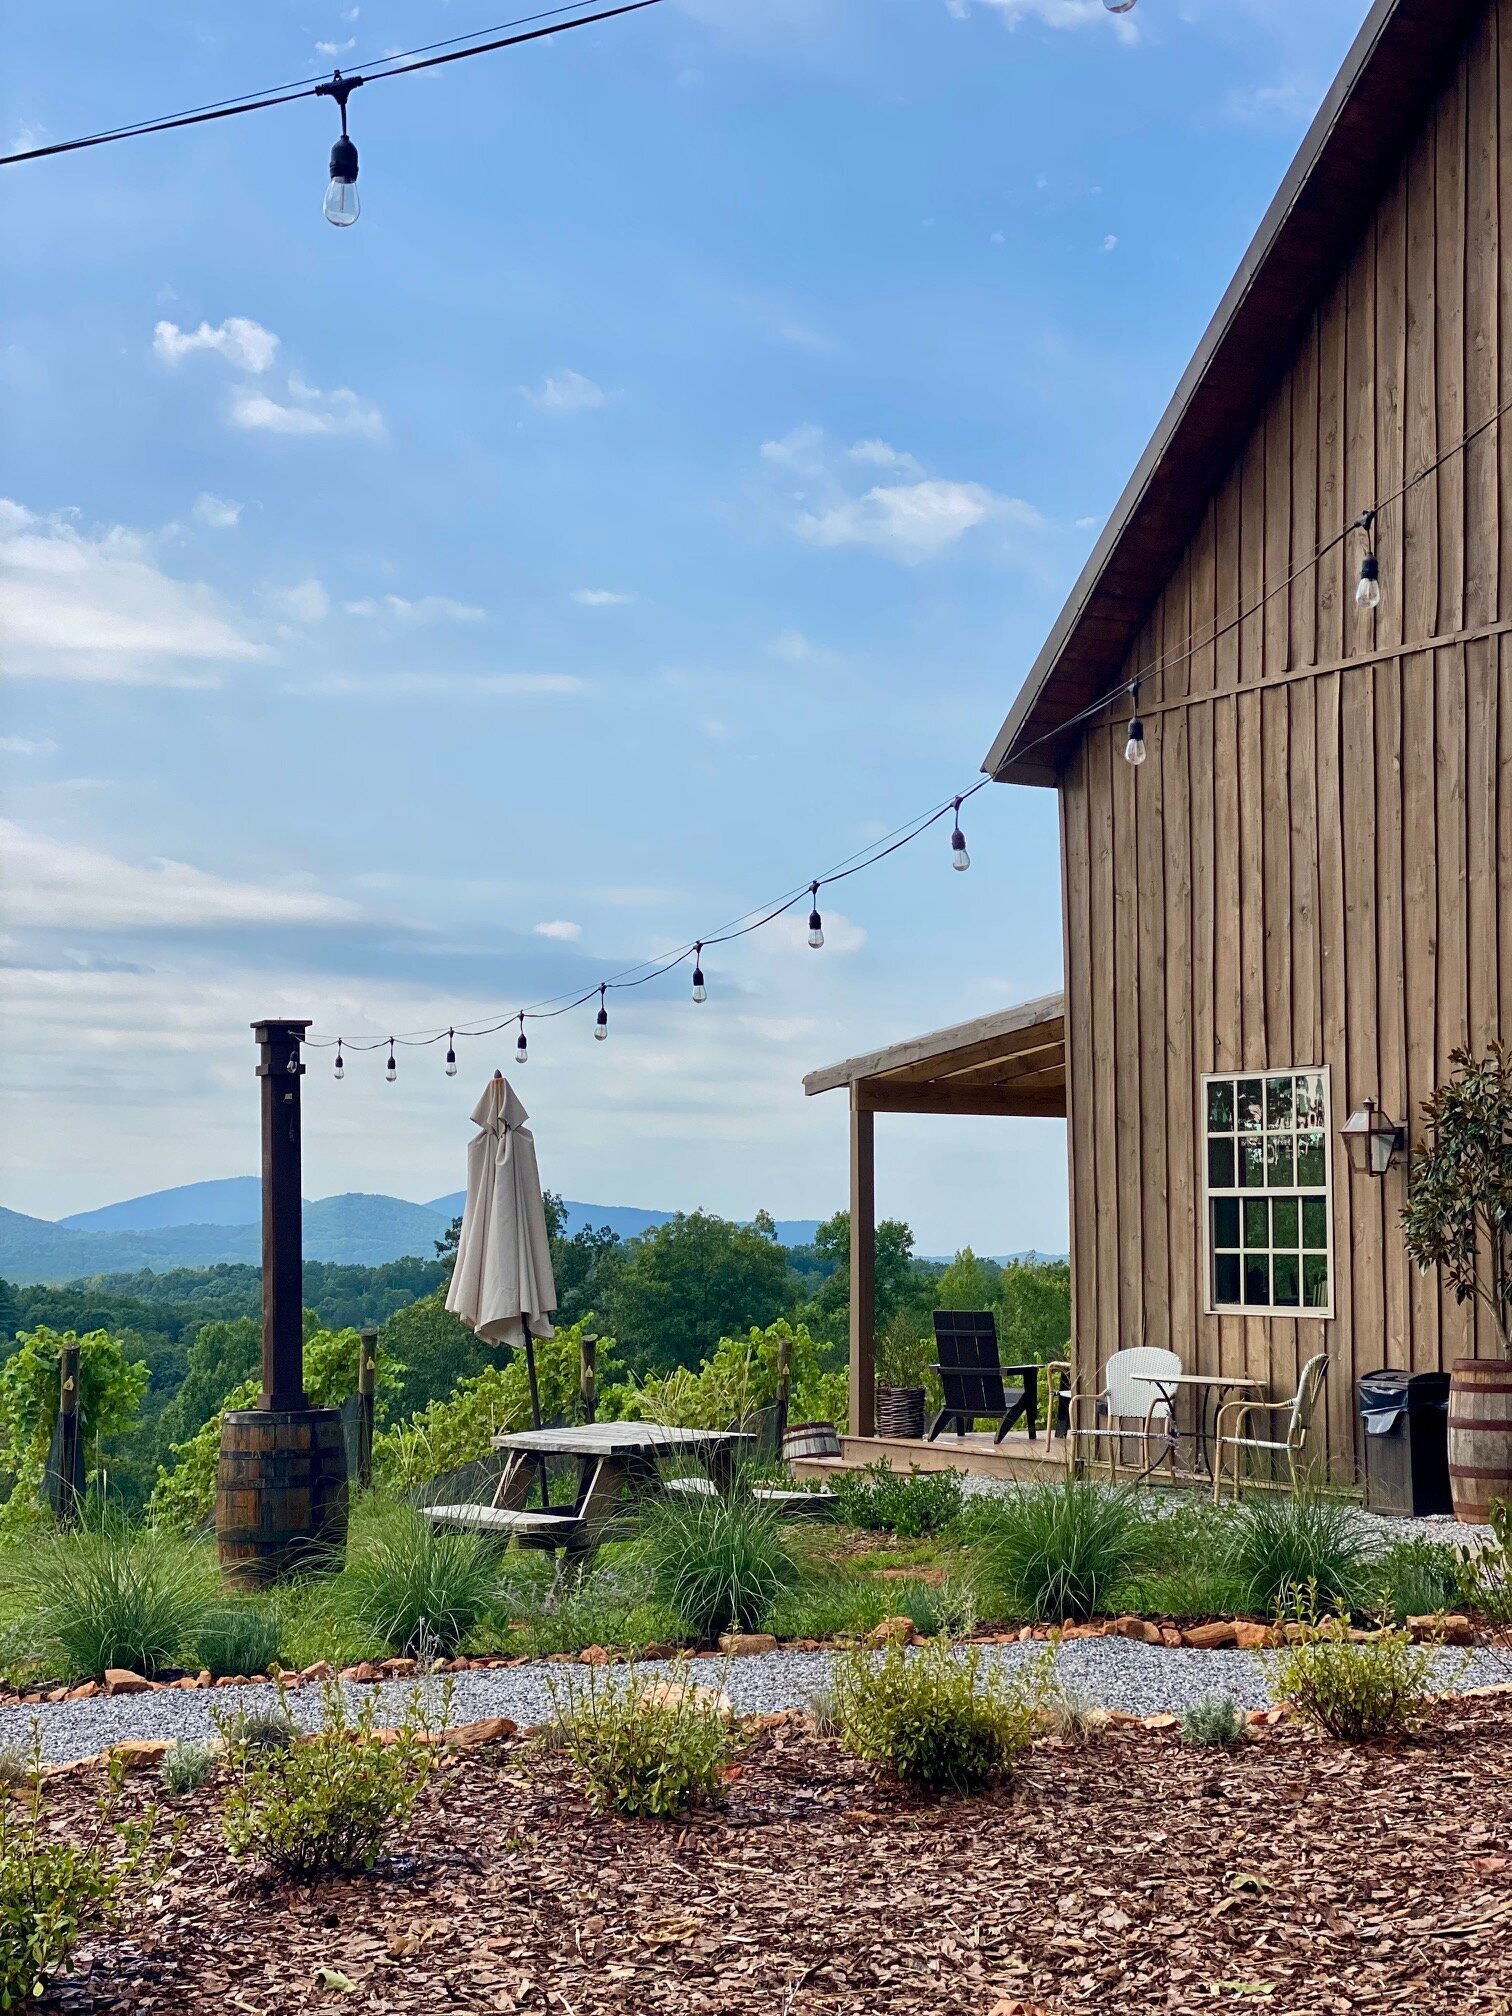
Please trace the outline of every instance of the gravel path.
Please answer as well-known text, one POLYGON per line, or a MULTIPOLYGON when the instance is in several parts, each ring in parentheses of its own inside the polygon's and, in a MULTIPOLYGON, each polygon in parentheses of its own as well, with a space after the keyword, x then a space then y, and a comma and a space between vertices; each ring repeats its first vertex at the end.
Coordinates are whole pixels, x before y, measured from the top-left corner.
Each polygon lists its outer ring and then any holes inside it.
MULTIPOLYGON (((1227 1692, 1247 1708, 1267 1705, 1268 1696, 1261 1659, 1246 1652, 1156 1648, 1128 1639, 1072 1640, 1061 1649, 1060 1672, 1066 1689, 1111 1709, 1142 1714, 1177 1711, 1213 1693, 1227 1692)), ((95 1753, 126 1738, 168 1738, 191 1741, 215 1735, 210 1714, 269 1704, 271 1690, 264 1685, 199 1692, 163 1692, 0 1710, 0 1747, 29 1747, 32 1721, 40 1723, 45 1758, 56 1763, 95 1753)), ((832 1655, 825 1652, 778 1651, 728 1661, 698 1660, 692 1670, 703 1681, 721 1677, 737 1708, 748 1713, 803 1706, 825 1680, 832 1655)), ((504 1714, 527 1726, 551 1717, 553 1683, 559 1694, 583 1669, 538 1665, 483 1670, 454 1676, 450 1719, 456 1723, 504 1714)), ((1443 1686, 1461 1689, 1512 1682, 1512 1662, 1484 1652, 1440 1655, 1443 1686)), ((347 1687, 354 1704, 377 1692, 380 1722, 398 1720, 411 1691, 412 1682, 347 1687)), ((310 1728, 321 1719, 321 1691, 308 1684, 288 1696, 295 1719, 310 1728)), ((1031 1644, 989 1648, 989 1658, 1011 1669, 1044 1648, 1031 1644)))

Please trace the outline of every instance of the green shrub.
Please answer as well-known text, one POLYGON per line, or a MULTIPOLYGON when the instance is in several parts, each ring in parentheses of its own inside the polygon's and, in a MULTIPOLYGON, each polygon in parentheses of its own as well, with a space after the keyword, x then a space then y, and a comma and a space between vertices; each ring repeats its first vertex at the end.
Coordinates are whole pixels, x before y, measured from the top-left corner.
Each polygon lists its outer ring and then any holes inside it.
POLYGON ((342 1601, 385 1650, 413 1655, 424 1636, 441 1655, 450 1656, 493 1606, 499 1583, 498 1549, 476 1534, 443 1531, 417 1513, 407 1509, 390 1514, 367 1538, 342 1575, 342 1601))
POLYGON ((784 1639, 822 1639, 862 1635, 895 1611, 896 1586, 890 1581, 867 1575, 839 1563, 825 1573, 803 1573, 796 1584, 781 1594, 769 1618, 769 1628, 784 1639))
POLYGON ((938 1582, 903 1581, 892 1584, 887 1598, 893 1615, 907 1616, 923 1637, 945 1637, 953 1641, 969 1638, 978 1626, 978 1612, 975 1591, 969 1582, 947 1576, 938 1582))
POLYGON ((1362 1639, 1352 1638, 1349 1616, 1344 1611, 1319 1618, 1316 1594, 1310 1591, 1303 1603, 1303 1634, 1296 1642, 1267 1657, 1268 1677, 1273 1699, 1290 1702, 1298 1714, 1331 1736, 1353 1742, 1408 1731, 1429 1697, 1437 1658, 1432 1645, 1416 1645, 1406 1630, 1387 1626, 1362 1639))
POLYGON ((836 1657, 832 1683, 835 1718, 846 1746, 859 1757, 889 1769, 903 1783, 938 1792, 973 1792, 1006 1773, 1030 1739, 1045 1674, 1038 1663, 1009 1682, 984 1665, 979 1648, 952 1649, 938 1638, 913 1653, 898 1645, 878 1656, 858 1647, 836 1657))
POLYGON ((1512 1501, 1498 1500, 1491 1506, 1489 1534, 1481 1535, 1482 1545, 1461 1565, 1462 1597, 1491 1628, 1494 1645, 1512 1647, 1512 1501))
POLYGON ((219 1759, 216 1749, 210 1744, 179 1741, 164 1755, 160 1768, 160 1776, 165 1792, 172 1797, 184 1796, 198 1789, 206 1783, 216 1770, 219 1759))
POLYGON ((925 1538, 941 1533, 960 1518, 965 1501, 961 1475, 951 1470, 926 1472, 911 1464, 907 1477, 894 1473, 883 1458, 868 1466, 838 1473, 831 1484, 840 1520, 857 1529, 893 1533, 906 1538, 925 1538))
POLYGON ((195 1638, 195 1654, 201 1668, 209 1670, 213 1676, 254 1676, 268 1672, 280 1649, 278 1617, 252 1600, 239 1600, 213 1609, 199 1624, 195 1638))
POLYGON ((79 1937, 117 1923, 124 1892, 148 1876, 147 1864, 155 1816, 151 1810, 136 1820, 116 1821, 113 1816, 124 1773, 117 1761, 91 1827, 81 1837, 55 1833, 44 1809, 39 1747, 26 1774, 25 1790, 0 1798, 0 2011, 33 2006, 51 1977, 64 1968, 79 1937))
POLYGON ((1410 1538, 1397 1543, 1371 1564, 1371 1573, 1391 1614, 1399 1622, 1411 1617, 1443 1614, 1463 1599, 1463 1562, 1458 1550, 1448 1544, 1420 1538, 1410 1538))
POLYGON ((557 1576, 548 1581, 512 1577, 500 1591, 499 1608, 513 1621, 524 1625, 527 1649, 536 1656, 579 1651, 594 1645, 627 1650, 659 1639, 676 1637, 680 1627, 677 1619, 664 1614, 648 1603, 650 1588, 648 1572, 636 1565, 621 1562, 557 1576))
POLYGON ((1246 1735, 1247 1723, 1243 1710, 1230 1696, 1222 1694, 1210 1695, 1183 1711, 1180 1718, 1182 1738, 1189 1746, 1203 1748, 1226 1748, 1236 1744, 1246 1735))
POLYGON ((391 1743, 377 1741, 377 1699, 370 1694, 353 1714, 338 1682, 324 1687, 321 1729, 297 1741, 291 1719, 289 1741, 277 1746, 236 1741, 234 1723, 225 1727, 232 1784, 223 1812, 223 1834, 233 1856, 250 1858, 288 1880, 309 1882, 325 1876, 373 1868, 393 1832, 408 1818, 434 1764, 434 1750, 425 1739, 435 1735, 420 1689, 414 1691, 391 1743))
POLYGON ((214 1711, 212 1719, 227 1749, 241 1752, 262 1749, 288 1749, 298 1737, 298 1731, 280 1694, 278 1706, 253 1706, 228 1712, 214 1711))
POLYGON ((1366 1553, 1350 1508, 1341 1502, 1306 1495, 1252 1498, 1241 1506, 1228 1535, 1228 1563, 1242 1587, 1245 1608, 1259 1613, 1294 1610, 1299 1592, 1312 1588, 1323 1605, 1350 1608, 1362 1602, 1368 1579, 1366 1553))
POLYGON ((646 1523, 646 1554, 654 1595, 692 1640, 704 1642, 727 1630, 749 1631, 764 1628, 783 1589, 796 1581, 797 1569, 774 1511, 739 1485, 727 1495, 669 1493, 651 1508, 646 1523))
POLYGON ((161 1668, 179 1665, 189 1656, 217 1586, 213 1565, 203 1552, 168 1536, 148 1531, 131 1534, 105 1532, 58 1535, 35 1548, 22 1569, 24 1594, 39 1655, 75 1678, 100 1676, 109 1666, 128 1669, 152 1678, 161 1668))
POLYGON ((1126 1583, 1148 1549, 1147 1515, 1132 1492, 1069 1479, 1062 1483, 1020 1487, 981 1512, 974 1526, 985 1579, 994 1601, 1009 1616, 1048 1622, 1087 1620, 1105 1606, 1110 1592, 1126 1583))
POLYGON ((716 1798, 734 1747, 728 1705, 717 1692, 682 1678, 651 1680, 631 1668, 613 1679, 590 1668, 584 1681, 571 1683, 557 1706, 557 1728, 561 1744, 584 1778, 590 1803, 599 1811, 612 1810, 631 1817, 670 1818, 716 1798))

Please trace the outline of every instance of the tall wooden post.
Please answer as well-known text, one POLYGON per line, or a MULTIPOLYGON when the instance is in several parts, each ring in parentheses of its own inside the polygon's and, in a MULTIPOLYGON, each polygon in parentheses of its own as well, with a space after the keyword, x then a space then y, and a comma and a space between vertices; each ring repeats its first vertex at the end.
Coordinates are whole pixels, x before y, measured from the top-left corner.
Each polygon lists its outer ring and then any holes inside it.
POLYGON ((597 1335, 589 1333, 582 1336, 580 1342, 580 1398, 582 1417, 584 1424, 593 1424, 596 1416, 597 1388, 596 1358, 598 1339, 597 1335))
POLYGON ((313 1567, 339 1564, 346 1538, 348 1503, 347 1456, 339 1409, 309 1407, 303 1377, 300 1045, 308 1021, 267 1019, 252 1024, 259 1050, 257 1073, 261 1086, 263 1247, 262 1395, 260 1407, 224 1415, 217 1478, 216 1525, 221 1574, 233 1586, 260 1587, 313 1567))
POLYGON ((853 1086, 850 1125, 850 1417, 852 1434, 869 1437, 875 1433, 875 1272, 876 1250, 874 1140, 874 1114, 858 1105, 858 1088, 853 1086))
POLYGON ((65 1341, 60 1350, 60 1381, 58 1426, 56 1516, 60 1524, 69 1525, 76 1521, 80 1508, 81 1451, 80 1446, 81 1425, 79 1410, 80 1357, 77 1341, 65 1341))
POLYGON ((365 1329, 360 1333, 357 1386, 357 1480, 360 1488, 365 1490, 371 1487, 376 1398, 376 1384, 379 1332, 375 1329, 365 1329))
POLYGON ((778 1341, 777 1349, 775 1411, 773 1446, 775 1455, 781 1455, 788 1422, 791 1384, 792 1339, 784 1335, 778 1341))

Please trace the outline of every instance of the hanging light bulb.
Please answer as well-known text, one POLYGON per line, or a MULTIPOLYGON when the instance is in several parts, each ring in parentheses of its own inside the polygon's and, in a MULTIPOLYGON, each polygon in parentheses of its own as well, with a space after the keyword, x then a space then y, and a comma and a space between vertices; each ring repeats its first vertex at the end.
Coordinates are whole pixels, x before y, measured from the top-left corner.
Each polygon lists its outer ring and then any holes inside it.
POLYGON ((700 1004, 706 1001, 707 993, 704 974, 701 968, 701 957, 702 945, 701 941, 695 945, 695 964, 692 977, 692 998, 694 1002, 700 1004))
POLYGON ((389 1043, 389 1052, 386 1065, 386 1082, 391 1083, 396 1082, 397 1066, 394 1050, 394 1039, 390 1038, 389 1043))
POLYGON ((1381 584, 1379 559, 1374 551, 1369 551, 1362 558, 1360 576, 1355 593, 1356 606, 1363 611, 1374 612, 1381 607, 1383 596, 1381 584))
POLYGON ((516 1046, 516 1063, 523 1066, 528 1060, 528 1047, 526 1034, 524 1026, 524 1014, 522 1010, 519 1015, 519 1030, 516 1046))
POLYGON ((961 800, 958 796, 954 801, 955 823, 951 837, 952 865, 956 871, 965 872, 970 868, 970 858, 967 850, 965 837, 960 827, 959 818, 961 800))
POLYGON ((1124 756, 1127 763, 1134 767, 1142 765, 1146 759, 1146 750, 1143 724, 1138 712, 1138 681, 1130 687, 1131 717, 1129 721, 1124 756))
POLYGON ((1106 11, 1116 15, 1124 14, 1132 10, 1137 0, 1102 0, 1106 11))
POLYGON ((301 1069, 299 1045, 296 1039, 289 1055, 286 1065, 286 1070, 289 1075, 298 1075, 301 1069))
POLYGON ((597 1013, 594 1033, 596 1041, 607 1041, 608 1029, 608 1017, 605 1002, 605 984, 601 982, 600 991, 600 1007, 597 1013))
POLYGON ((458 1066, 454 1048, 455 1029, 448 1029, 448 1048, 445 1059, 445 1075, 450 1076, 457 1075, 458 1066))
POLYGON ((359 169, 358 152, 347 131, 347 102, 350 92, 364 83, 362 76, 344 78, 338 68, 330 82, 316 87, 316 94, 333 97, 339 105, 342 124, 341 135, 332 147, 329 166, 330 179, 324 200, 323 213, 333 226, 346 227, 356 223, 360 213, 360 201, 356 186, 359 169))
POLYGON ((334 1077, 338 1082, 345 1078, 345 1066, 340 1039, 338 1041, 334 1063, 334 1077))
POLYGON ((808 922, 808 945, 814 949, 822 948, 824 941, 821 915, 817 907, 817 894, 820 886, 817 880, 811 884, 811 895, 814 900, 814 906, 811 910, 808 922))

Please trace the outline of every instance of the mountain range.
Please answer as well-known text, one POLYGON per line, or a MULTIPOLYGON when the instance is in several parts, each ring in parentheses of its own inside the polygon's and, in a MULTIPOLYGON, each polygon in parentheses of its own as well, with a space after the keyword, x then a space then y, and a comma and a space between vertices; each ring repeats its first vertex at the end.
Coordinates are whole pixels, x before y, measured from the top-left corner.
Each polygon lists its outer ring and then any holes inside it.
MULTIPOLYGON (((222 1262, 259 1262, 261 1249, 261 1181, 249 1176, 196 1183, 127 1199, 52 1222, 0 1207, 0 1276, 17 1283, 58 1282, 107 1273, 208 1266, 222 1262)), ((351 1192, 304 1203, 304 1247, 306 1258, 372 1266, 411 1255, 428 1258, 465 1202, 461 1191, 420 1203, 387 1195, 351 1192)), ((607 1225, 625 1239, 670 1220, 674 1212, 565 1201, 567 1235, 586 1227, 607 1225)), ((778 1222, 778 1239, 786 1245, 807 1244, 817 1231, 817 1219, 778 1222)))

